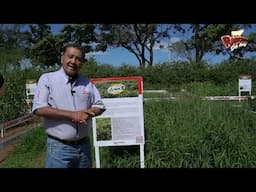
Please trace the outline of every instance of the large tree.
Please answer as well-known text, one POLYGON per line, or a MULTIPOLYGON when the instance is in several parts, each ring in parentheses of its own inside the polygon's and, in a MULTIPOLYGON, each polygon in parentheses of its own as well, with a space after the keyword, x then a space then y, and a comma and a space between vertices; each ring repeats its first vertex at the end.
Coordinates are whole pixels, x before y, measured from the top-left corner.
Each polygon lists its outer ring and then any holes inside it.
POLYGON ((107 25, 105 24, 103 25, 99 25, 99 34, 98 39, 99 43, 98 45, 101 49, 105 49, 108 47, 122 47, 129 51, 130 53, 134 54, 138 61, 141 68, 145 68, 145 66, 153 66, 153 48, 157 41, 159 41, 163 38, 168 37, 168 32, 170 28, 167 26, 161 27, 161 25, 153 24, 111 24, 107 25))
POLYGON ((232 30, 237 30, 242 28, 244 29, 252 27, 248 24, 192 24, 188 25, 181 25, 183 30, 179 30, 183 33, 191 33, 191 37, 185 40, 180 41, 175 43, 170 47, 172 51, 176 51, 181 55, 186 55, 188 60, 192 61, 201 62, 206 53, 229 55, 231 59, 237 58, 241 58, 245 53, 245 49, 239 49, 232 51, 230 49, 226 49, 223 45, 221 41, 221 36, 226 35, 230 35, 232 30))
POLYGON ((96 41, 95 32, 94 33, 95 27, 93 24, 68 24, 64 26, 58 34, 52 34, 48 25, 44 25, 35 25, 31 26, 31 30, 32 36, 31 42, 33 45, 30 52, 31 58, 33 58, 33 63, 41 66, 42 67, 47 68, 56 64, 60 64, 60 55, 62 46, 66 43, 71 42, 77 43, 81 45, 84 49, 86 53, 94 50, 92 44, 96 41))
POLYGON ((14 67, 14 65, 19 65, 18 61, 23 57, 24 57, 25 50, 29 47, 29 43, 28 42, 30 35, 28 32, 22 30, 23 24, 0 24, 0 67, 4 70, 6 70, 8 65, 9 66, 14 67))
POLYGON ((30 43, 33 45, 37 43, 41 40, 45 39, 46 36, 47 38, 47 36, 52 34, 51 31, 51 26, 47 24, 31 24, 30 23, 29 28, 31 34, 30 43))

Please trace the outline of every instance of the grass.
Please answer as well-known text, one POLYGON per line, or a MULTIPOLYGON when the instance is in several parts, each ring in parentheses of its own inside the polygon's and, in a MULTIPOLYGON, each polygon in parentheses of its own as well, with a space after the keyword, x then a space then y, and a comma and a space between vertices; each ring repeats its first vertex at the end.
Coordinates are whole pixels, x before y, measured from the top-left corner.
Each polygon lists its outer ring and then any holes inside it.
POLYGON ((44 133, 44 130, 40 127, 36 127, 30 131, 25 135, 21 137, 19 141, 15 143, 14 150, 14 151, 4 162, 0 164, 0 168, 40 168, 44 167, 44 160, 43 155, 44 157, 45 147, 46 137, 44 133))
MULTIPOLYGON (((146 141, 145 148, 145 167, 150 168, 242 168, 251 168, 256 166, 256 130, 255 115, 247 112, 240 108, 233 108, 231 103, 219 102, 211 102, 194 99, 192 100, 180 100, 176 102, 172 102, 144 103, 146 141)), ((117 153, 115 149, 110 148, 106 149, 102 152, 102 167, 139 168, 139 151, 135 152, 129 152, 129 147, 123 148, 119 147, 122 153, 117 153)))
MULTIPOLYGON (((179 99, 174 102, 165 100, 157 102, 144 102, 145 148, 145 167, 148 168, 252 168, 256 167, 256 114, 250 112, 243 107, 233 107, 236 102, 218 101, 203 101, 195 97, 188 97, 179 99)), ((15 151, 0 167, 34 168, 43 167, 44 161, 45 142, 46 140, 43 128, 35 128, 17 143, 15 151)), ((100 147, 101 168, 139 168, 139 146, 119 146, 117 147, 100 147)))

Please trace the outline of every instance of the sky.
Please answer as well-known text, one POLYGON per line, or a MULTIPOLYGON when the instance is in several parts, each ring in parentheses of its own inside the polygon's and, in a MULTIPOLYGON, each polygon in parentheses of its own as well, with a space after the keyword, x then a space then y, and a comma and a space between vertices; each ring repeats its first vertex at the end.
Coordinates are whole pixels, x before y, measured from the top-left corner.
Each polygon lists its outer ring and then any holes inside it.
MULTIPOLYGON (((87 57, 93 57, 98 63, 103 64, 109 64, 115 66, 120 66, 123 64, 127 64, 135 66, 139 66, 138 60, 136 59, 135 55, 131 53, 127 50, 123 48, 108 48, 106 52, 90 53, 87 54, 87 57)), ((174 54, 167 49, 154 49, 154 65, 160 63, 171 61, 176 61, 174 60, 179 58, 174 54)), ((218 63, 222 61, 227 58, 226 57, 221 55, 217 55, 207 54, 204 58, 208 63, 213 64, 218 63)), ((65 24, 50 24, 52 29, 53 33, 57 33, 61 30, 64 25, 65 24)), ((183 35, 179 34, 181 35, 172 36, 174 37, 170 39, 170 42, 175 42, 181 39, 183 35)), ((245 30, 243 35, 247 36, 248 32, 248 31, 245 30)), ((254 25, 253 30, 256 29, 254 25)), ((231 35, 229 34, 224 34, 227 35, 231 35)))

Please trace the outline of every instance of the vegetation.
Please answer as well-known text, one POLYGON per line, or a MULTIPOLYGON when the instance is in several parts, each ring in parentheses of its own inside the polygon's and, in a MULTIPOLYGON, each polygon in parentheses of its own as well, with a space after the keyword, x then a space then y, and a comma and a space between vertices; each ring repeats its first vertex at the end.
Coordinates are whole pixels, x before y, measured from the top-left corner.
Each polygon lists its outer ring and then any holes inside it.
MULTIPOLYGON (((126 64, 119 67, 115 67, 105 64, 98 64, 93 58, 85 62, 81 73, 90 78, 142 76, 144 89, 166 89, 170 93, 160 97, 176 96, 177 100, 149 101, 144 101, 144 123, 146 140, 145 149, 145 166, 149 168, 177 167, 188 168, 220 168, 224 167, 231 168, 241 167, 246 168, 256 167, 256 136, 255 123, 256 99, 252 98, 241 103, 216 101, 201 101, 200 96, 238 95, 238 78, 240 74, 247 74, 256 77, 256 62, 255 57, 245 58, 245 54, 255 50, 255 34, 251 33, 248 37, 251 44, 243 50, 239 49, 231 53, 225 53, 230 55, 230 59, 212 66, 203 60, 204 55, 209 52, 224 53, 228 50, 221 49, 218 40, 220 34, 237 29, 240 25, 197 25, 190 25, 185 28, 179 25, 166 26, 166 30, 172 29, 182 33, 192 29, 192 38, 183 42, 184 48, 176 46, 176 51, 195 53, 193 58, 181 61, 152 65, 153 58, 150 51, 160 38, 169 37, 155 25, 113 25, 106 27, 99 25, 66 25, 60 33, 56 35, 51 33, 48 25, 31 25, 30 32, 22 32, 18 26, 9 27, 0 24, 0 68, 6 80, 4 96, 0 98, 1 111, 0 116, 1 123, 18 117, 26 113, 26 99, 25 84, 27 79, 37 79, 44 72, 58 68, 59 56, 59 51, 63 42, 76 41, 82 44, 87 52, 95 50, 104 50, 112 46, 121 46, 128 49, 138 55, 139 66, 130 66, 126 64), (20 68, 20 61, 28 56, 31 60, 33 68, 20 68), (126 42, 121 41, 120 35, 126 33, 126 42), (149 50, 149 54, 144 54, 145 50, 149 50), (208 44, 211 39, 214 44, 208 44)), ((0 167, 43 167, 45 147, 45 135, 42 128, 35 128, 17 143, 15 152, 3 163, 0 167)), ((115 147, 101 148, 101 167, 139 167, 139 146, 115 147)), ((256 94, 255 83, 252 83, 252 95, 256 94)), ((109 122, 102 121, 102 127, 109 127, 109 122)), ((145 94, 144 97, 159 97, 153 94, 145 94)), ((133 87, 132 82, 128 86, 133 87)), ((109 138, 108 134, 103 138, 109 138)))
MULTIPOLYGON (((234 110, 233 103, 220 101, 216 102, 202 101, 198 99, 191 99, 189 100, 179 100, 176 102, 171 101, 147 102, 144 103, 145 126, 146 139, 145 148, 145 167, 148 168, 248 168, 255 167, 255 160, 256 156, 255 149, 256 145, 255 140, 256 136, 255 131, 255 114, 247 112, 239 108, 234 110), (158 111, 157 116, 154 112, 158 111)), ((101 148, 101 167, 110 168, 140 168, 139 157, 139 146, 132 147, 115 147, 101 148)))
POLYGON ((164 48, 171 52, 175 53, 179 56, 181 61, 193 62, 200 63, 205 61, 205 56, 209 53, 217 55, 222 54, 227 55, 229 60, 235 61, 243 59, 249 54, 251 58, 255 57, 256 43, 256 37, 255 32, 251 32, 247 35, 249 43, 247 47, 239 48, 232 51, 225 48, 222 44, 220 37, 224 35, 230 35, 232 30, 245 29, 251 29, 253 25, 249 24, 107 24, 66 24, 57 35, 52 33, 50 25, 44 24, 31 24, 27 25, 9 24, 0 24, 0 47, 8 50, 21 49, 25 53, 27 57, 31 59, 34 66, 38 66, 44 68, 56 65, 59 61, 61 48, 64 43, 71 42, 79 43, 84 49, 86 53, 97 51, 105 51, 110 48, 117 47, 122 47, 131 53, 138 61, 138 68, 144 68, 153 66, 154 60, 154 48, 160 49, 164 48), (186 38, 173 42, 171 41, 181 35, 186 38))
MULTIPOLYGON (((144 102, 145 135, 146 139, 145 148, 145 167, 148 168, 251 168, 256 166, 256 145, 255 114, 247 111, 242 108, 234 108, 234 102, 217 101, 203 101, 197 98, 185 100, 149 102, 144 102)), ((42 129, 36 128, 17 144, 15 152, 0 167, 41 167, 44 160, 45 135, 42 129)), ((140 168, 139 157, 139 146, 122 146, 120 147, 100 147, 101 168, 140 168)))
POLYGON ((16 142, 14 148, 15 148, 13 153, 9 156, 8 160, 7 160, 0 164, 0 168, 43 168, 44 166, 45 155, 46 147, 46 136, 43 129, 40 127, 36 127, 30 131, 16 142))

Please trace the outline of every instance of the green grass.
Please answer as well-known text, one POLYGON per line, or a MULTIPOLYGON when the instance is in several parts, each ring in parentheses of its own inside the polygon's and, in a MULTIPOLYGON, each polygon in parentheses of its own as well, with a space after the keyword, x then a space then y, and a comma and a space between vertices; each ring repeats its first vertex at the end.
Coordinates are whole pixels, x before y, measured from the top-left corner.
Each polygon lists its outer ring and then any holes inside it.
MULTIPOLYGON (((175 102, 163 102, 153 103, 148 102, 144 104, 146 142, 145 147, 145 167, 150 168, 241 168, 251 168, 256 166, 256 128, 255 115, 247 112, 240 108, 236 108, 232 107, 231 103, 221 102, 214 102, 195 100, 186 100, 175 102)), ((129 152, 129 147, 119 148, 122 152, 117 155, 116 151, 110 148, 106 149, 102 152, 102 167, 139 168, 139 153, 129 152)))
POLYGON ((0 168, 40 168, 44 167, 44 159, 45 147, 46 137, 44 131, 41 127, 36 127, 30 131, 25 135, 21 137, 17 143, 15 143, 14 150, 14 151, 1 165, 0 163, 0 168))
POLYGON ((185 85, 183 85, 183 88, 193 94, 203 96, 231 96, 238 95, 238 83, 236 82, 232 82, 225 84, 221 85, 217 85, 210 82, 193 82, 185 85))
MULTIPOLYGON (((155 102, 144 102, 144 109, 145 145, 145 167, 148 168, 252 168, 256 167, 256 114, 246 110, 246 103, 240 103, 233 101, 204 101, 197 98, 188 96, 179 98, 175 102, 166 100, 155 102), (237 104, 241 105, 238 107, 233 107, 237 104)), ((42 128, 35 128, 17 143, 15 151, 5 162, 1 164, 1 167, 43 167, 46 137, 42 128)), ((100 152, 101 168, 139 168, 139 146, 119 146, 117 147, 101 147, 100 152)), ((94 148, 91 149, 94 157, 94 148)))

